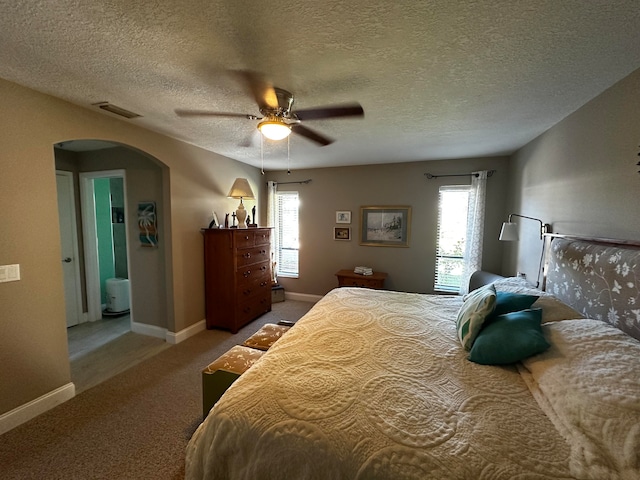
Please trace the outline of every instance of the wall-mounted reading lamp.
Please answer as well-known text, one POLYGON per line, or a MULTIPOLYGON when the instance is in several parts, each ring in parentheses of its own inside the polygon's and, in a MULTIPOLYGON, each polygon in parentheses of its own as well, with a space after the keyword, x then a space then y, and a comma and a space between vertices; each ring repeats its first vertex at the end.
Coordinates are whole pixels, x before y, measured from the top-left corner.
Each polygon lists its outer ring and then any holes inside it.
MULTIPOLYGON (((518 241, 519 239, 517 223, 512 223, 512 217, 518 217, 540 222, 540 239, 542 240, 544 234, 551 233, 551 225, 547 223, 543 223, 540 219, 517 214, 509 214, 508 221, 503 223, 499 239, 503 241, 518 241)), ((543 242, 536 287, 539 287, 540 283, 540 275, 542 268, 544 257, 544 244, 543 242)))
POLYGON ((551 225, 547 223, 543 223, 540 219, 535 218, 517 214, 510 214, 508 218, 508 222, 503 223, 499 239, 505 241, 519 241, 518 228, 518 224, 512 222, 512 217, 518 217, 532 220, 536 221, 540 223, 540 239, 543 239, 543 234, 547 233, 551 233, 551 225))

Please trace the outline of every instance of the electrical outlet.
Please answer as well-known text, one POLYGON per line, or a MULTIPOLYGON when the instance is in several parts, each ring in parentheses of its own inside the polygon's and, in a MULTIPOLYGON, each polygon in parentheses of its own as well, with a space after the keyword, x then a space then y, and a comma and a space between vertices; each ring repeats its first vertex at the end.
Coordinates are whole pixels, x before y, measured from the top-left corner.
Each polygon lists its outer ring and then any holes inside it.
POLYGON ((14 264, 12 265, 6 265, 0 266, 0 283, 4 282, 19 281, 20 279, 20 268, 19 264, 14 264))

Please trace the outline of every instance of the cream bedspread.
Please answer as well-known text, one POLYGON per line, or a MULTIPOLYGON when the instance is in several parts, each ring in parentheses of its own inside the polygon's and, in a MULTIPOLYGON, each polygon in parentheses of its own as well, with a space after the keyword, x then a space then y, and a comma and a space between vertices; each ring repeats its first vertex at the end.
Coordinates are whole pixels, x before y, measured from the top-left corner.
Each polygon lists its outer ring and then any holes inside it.
POLYGON ((640 343, 617 329, 599 320, 586 319, 560 322, 543 326, 552 346, 548 351, 531 359, 524 360, 521 368, 524 377, 543 409, 572 446, 571 469, 575 477, 596 480, 640 480, 640 343))
POLYGON ((462 301, 459 297, 438 296, 344 288, 329 293, 229 389, 194 435, 187 448, 186 467, 187 479, 345 479, 407 479, 530 480, 574 478, 570 472, 570 448, 540 407, 515 367, 480 366, 469 361, 456 336, 454 319, 462 301))

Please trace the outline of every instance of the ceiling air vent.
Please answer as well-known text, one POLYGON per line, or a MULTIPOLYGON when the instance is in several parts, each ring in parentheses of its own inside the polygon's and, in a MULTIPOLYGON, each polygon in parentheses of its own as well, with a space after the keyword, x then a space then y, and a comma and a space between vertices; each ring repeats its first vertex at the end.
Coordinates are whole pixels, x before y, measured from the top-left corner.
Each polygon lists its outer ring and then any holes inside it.
POLYGON ((129 119, 134 118, 142 116, 117 106, 113 105, 108 102, 99 102, 92 105, 109 112, 129 119))

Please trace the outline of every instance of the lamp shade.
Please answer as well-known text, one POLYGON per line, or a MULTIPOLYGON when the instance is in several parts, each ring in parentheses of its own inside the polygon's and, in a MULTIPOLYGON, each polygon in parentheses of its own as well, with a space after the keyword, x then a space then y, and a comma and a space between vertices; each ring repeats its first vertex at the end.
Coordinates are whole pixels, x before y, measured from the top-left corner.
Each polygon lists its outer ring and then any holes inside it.
POLYGON ((258 126, 258 128, 262 134, 267 138, 271 140, 281 140, 287 137, 291 133, 291 129, 288 125, 283 122, 279 120, 273 120, 269 119, 261 122, 258 126))
POLYGON ((229 192, 228 197, 231 198, 238 198, 253 199, 254 195, 247 179, 245 178, 236 178, 229 192))
POLYGON ((518 229, 518 225, 516 223, 508 222, 504 222, 502 226, 501 232, 498 240, 507 241, 519 241, 518 229))

